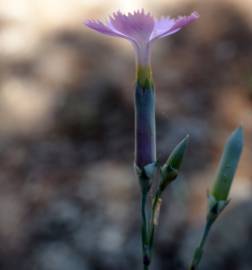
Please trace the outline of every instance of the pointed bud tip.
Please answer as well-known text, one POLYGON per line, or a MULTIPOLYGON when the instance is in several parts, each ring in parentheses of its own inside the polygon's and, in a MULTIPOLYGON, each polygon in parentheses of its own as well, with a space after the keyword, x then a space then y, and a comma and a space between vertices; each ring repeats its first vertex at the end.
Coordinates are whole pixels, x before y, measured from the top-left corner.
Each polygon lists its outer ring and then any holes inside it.
POLYGON ((188 133, 177 145, 172 152, 171 156, 176 153, 177 155, 177 152, 184 152, 189 142, 189 139, 190 137, 188 133))
POLYGON ((190 137, 189 133, 188 135, 187 133, 185 137, 184 138, 184 140, 183 138, 181 142, 186 142, 184 143, 188 144, 190 137))
POLYGON ((244 141, 244 133, 243 128, 241 125, 233 131, 228 140, 228 143, 232 143, 238 152, 242 152, 241 151, 243 147, 244 141))
POLYGON ((189 141, 189 135, 187 134, 177 145, 172 152, 169 157, 167 161, 173 168, 178 169, 179 169, 180 166, 184 155, 184 153, 188 145, 189 141))

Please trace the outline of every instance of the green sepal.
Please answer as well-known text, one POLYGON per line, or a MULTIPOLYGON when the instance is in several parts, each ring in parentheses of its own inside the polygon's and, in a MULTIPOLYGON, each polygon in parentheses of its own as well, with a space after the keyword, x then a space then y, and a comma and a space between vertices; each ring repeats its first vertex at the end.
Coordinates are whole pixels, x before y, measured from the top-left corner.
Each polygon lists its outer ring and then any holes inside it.
POLYGON ((185 151, 187 147, 189 138, 188 134, 183 140, 179 142, 173 150, 165 163, 161 168, 160 173, 161 171, 161 180, 159 188, 162 192, 172 181, 174 181, 178 175, 179 170, 181 166, 185 151))
POLYGON ((219 200, 215 198, 212 194, 208 194, 208 214, 207 219, 212 221, 213 223, 216 219, 226 207, 229 204, 230 200, 219 200))
POLYGON ((165 166, 165 164, 161 169, 161 181, 159 187, 159 188, 161 192, 164 191, 167 186, 176 179, 178 175, 178 171, 174 169, 169 165, 165 166))
POLYGON ((140 183, 141 188, 145 191, 149 191, 150 188, 152 184, 153 177, 155 176, 157 169, 157 162, 153 162, 153 163, 148 164, 141 168, 136 165, 135 166, 136 172, 137 172, 140 183))

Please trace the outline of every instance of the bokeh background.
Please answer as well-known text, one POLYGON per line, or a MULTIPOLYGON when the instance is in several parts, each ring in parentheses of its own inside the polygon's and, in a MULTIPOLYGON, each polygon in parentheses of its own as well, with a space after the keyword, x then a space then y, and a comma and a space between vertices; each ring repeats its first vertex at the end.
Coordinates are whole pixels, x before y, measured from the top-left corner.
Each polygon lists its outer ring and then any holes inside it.
POLYGON ((232 201, 214 227, 206 247, 205 256, 201 265, 201 270, 247 270, 252 268, 252 167, 252 0, 213 0, 209 1, 173 0, 138 1, 74 0, 0 0, 0 7, 0 270, 116 270, 141 269, 141 258, 139 204, 139 187, 133 171, 133 132, 134 58, 130 45, 125 41, 102 36, 90 31, 83 26, 83 20, 90 18, 105 18, 115 10, 129 11, 144 7, 156 16, 190 14, 194 9, 202 15, 199 20, 175 35, 156 42, 152 52, 153 68, 157 91, 157 130, 159 159, 164 161, 172 147, 188 132, 191 136, 190 146, 179 179, 173 183, 165 195, 156 242, 156 249, 152 269, 167 270, 186 269, 201 233, 206 211, 206 191, 211 185, 224 142, 232 130, 242 123, 245 129, 245 148, 232 190, 232 201))

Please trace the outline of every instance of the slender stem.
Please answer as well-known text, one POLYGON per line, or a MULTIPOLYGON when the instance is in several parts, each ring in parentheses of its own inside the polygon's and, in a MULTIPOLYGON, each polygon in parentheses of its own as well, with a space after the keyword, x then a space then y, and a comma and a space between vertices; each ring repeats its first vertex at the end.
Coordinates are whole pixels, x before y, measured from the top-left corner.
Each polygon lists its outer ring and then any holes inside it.
POLYGON ((148 191, 143 190, 142 193, 142 203, 141 207, 142 219, 142 242, 143 258, 144 270, 147 270, 150 263, 149 240, 149 223, 148 206, 147 201, 148 195, 148 191))
POLYGON ((152 250, 153 245, 155 230, 158 220, 158 217, 160 208, 161 198, 161 192, 158 188, 158 190, 155 195, 154 198, 152 206, 152 214, 151 218, 150 239, 150 248, 152 252, 152 250))
POLYGON ((143 245, 147 244, 146 239, 147 241, 147 229, 148 231, 147 226, 147 208, 146 210, 147 202, 147 194, 148 193, 144 192, 143 191, 142 196, 141 212, 142 216, 142 241, 143 245))
POLYGON ((202 248, 203 250, 204 244, 205 246, 206 239, 209 233, 212 223, 208 221, 206 224, 202 238, 199 246, 201 250, 202 248))
POLYGON ((195 270, 197 269, 203 254, 203 251, 206 240, 212 225, 214 221, 215 220, 211 219, 208 218, 206 223, 202 237, 198 247, 195 249, 193 258, 189 270, 195 270))
POLYGON ((144 265, 144 270, 149 270, 149 265, 144 265))

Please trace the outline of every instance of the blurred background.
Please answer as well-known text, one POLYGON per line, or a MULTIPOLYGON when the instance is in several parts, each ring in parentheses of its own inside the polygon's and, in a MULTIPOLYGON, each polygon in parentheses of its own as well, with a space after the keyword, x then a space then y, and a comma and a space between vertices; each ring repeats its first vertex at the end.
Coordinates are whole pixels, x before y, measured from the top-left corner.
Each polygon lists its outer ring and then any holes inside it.
POLYGON ((213 0, 209 1, 171 0, 100 1, 72 0, 1 0, 0 5, 0 248, 0 270, 116 270, 141 269, 141 258, 139 204, 139 187, 133 171, 134 125, 133 119, 134 71, 134 59, 132 49, 126 41, 98 35, 83 26, 83 21, 90 18, 104 19, 115 10, 129 11, 143 7, 155 16, 168 15, 174 16, 188 14, 195 10, 202 16, 199 20, 175 35, 156 42, 152 52, 152 62, 157 91, 157 122, 158 154, 161 161, 165 160, 172 147, 189 132, 191 136, 190 146, 179 178, 165 193, 156 242, 156 249, 152 269, 167 270, 186 269, 200 236, 206 213, 206 191, 211 185, 224 142, 233 129, 242 124, 245 129, 245 141, 246 145, 232 191, 232 201, 214 227, 206 247, 201 269, 247 270, 252 268, 252 165, 252 6, 250 0, 213 0))

